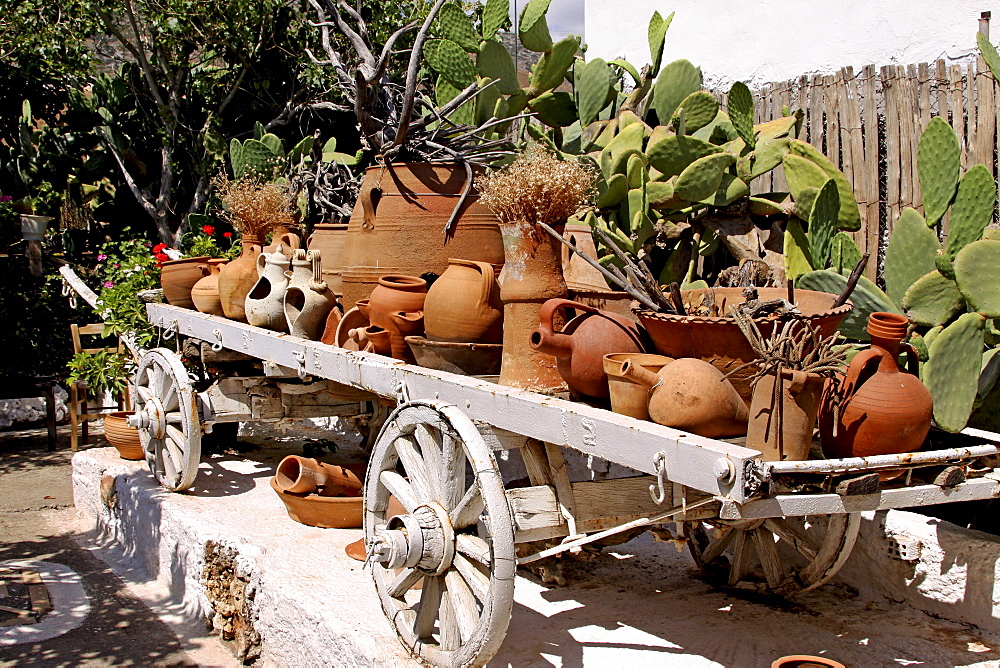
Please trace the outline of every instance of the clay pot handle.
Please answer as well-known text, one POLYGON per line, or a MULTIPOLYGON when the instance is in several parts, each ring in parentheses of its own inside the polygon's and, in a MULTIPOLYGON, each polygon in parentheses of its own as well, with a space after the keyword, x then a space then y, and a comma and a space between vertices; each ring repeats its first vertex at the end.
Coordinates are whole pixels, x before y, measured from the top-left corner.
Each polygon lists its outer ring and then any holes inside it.
MULTIPOLYGON (((791 370, 788 388, 790 394, 794 395, 801 391, 804 388, 809 377, 809 373, 799 370, 791 370)), ((777 382, 781 382, 779 378, 777 382)))
POLYGON ((562 308, 573 308, 577 310, 589 313, 598 314, 598 310, 590 306, 564 298, 552 298, 543 303, 539 315, 539 330, 545 335, 550 336, 553 334, 555 313, 562 308))
POLYGON ((256 265, 257 263, 257 270, 258 276, 263 276, 266 266, 267 259, 269 255, 268 253, 263 253, 263 252, 258 255, 256 265))
POLYGON ((853 395, 862 373, 867 372, 873 363, 877 365, 881 360, 882 354, 879 350, 869 349, 857 353, 849 366, 844 386, 846 390, 853 395))
POLYGON ((376 212, 382 193, 382 189, 373 184, 370 187, 362 189, 359 198, 361 202, 363 213, 363 219, 362 228, 371 230, 375 228, 376 212))
POLYGON ((209 276, 211 273, 211 268, 209 264, 198 264, 198 268, 202 273, 203 276, 209 276))
POLYGON ((307 259, 311 260, 312 270, 312 279, 315 283, 319 283, 323 281, 322 276, 321 251, 317 249, 311 250, 306 253, 307 259))
POLYGON ((486 304, 490 304, 493 299, 494 286, 496 283, 496 277, 494 268, 490 263, 479 261, 472 261, 481 271, 483 278, 483 285, 481 293, 481 303, 486 304))
POLYGON ((910 343, 900 343, 900 350, 906 354, 906 371, 915 376, 919 376, 919 357, 915 348, 910 343))

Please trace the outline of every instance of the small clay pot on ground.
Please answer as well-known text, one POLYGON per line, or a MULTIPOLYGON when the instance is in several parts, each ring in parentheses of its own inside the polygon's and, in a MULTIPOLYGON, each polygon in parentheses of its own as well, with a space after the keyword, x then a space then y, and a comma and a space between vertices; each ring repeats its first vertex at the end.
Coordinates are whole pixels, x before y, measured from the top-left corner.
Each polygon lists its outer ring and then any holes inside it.
POLYGON ((325 463, 314 459, 292 455, 284 458, 278 465, 274 478, 275 484, 280 491, 296 494, 307 494, 319 491, 322 496, 357 496, 361 494, 362 483, 354 473, 340 466, 325 463))
POLYGON ((280 491, 274 478, 270 478, 270 485, 282 501, 290 518, 302 524, 324 528, 360 528, 363 524, 363 496, 348 497, 322 496, 318 494, 298 494, 280 491))

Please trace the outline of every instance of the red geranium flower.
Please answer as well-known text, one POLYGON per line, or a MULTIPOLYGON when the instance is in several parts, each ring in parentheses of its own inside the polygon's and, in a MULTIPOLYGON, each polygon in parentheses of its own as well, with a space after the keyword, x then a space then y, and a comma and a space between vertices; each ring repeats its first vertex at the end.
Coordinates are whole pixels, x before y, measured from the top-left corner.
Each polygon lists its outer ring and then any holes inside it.
POLYGON ((224 232, 223 235, 225 238, 229 238, 232 236, 232 232, 224 232))
POLYGON ((209 225, 204 225, 202 229, 203 233, 210 236, 214 236, 215 232, 215 230, 213 226, 209 225))
POLYGON ((157 260, 159 264, 163 264, 165 262, 169 261, 170 259, 168 255, 162 252, 158 252, 153 255, 157 260))
POLYGON ((152 248, 152 252, 155 254, 161 253, 164 249, 168 248, 168 245, 164 243, 159 243, 152 248))

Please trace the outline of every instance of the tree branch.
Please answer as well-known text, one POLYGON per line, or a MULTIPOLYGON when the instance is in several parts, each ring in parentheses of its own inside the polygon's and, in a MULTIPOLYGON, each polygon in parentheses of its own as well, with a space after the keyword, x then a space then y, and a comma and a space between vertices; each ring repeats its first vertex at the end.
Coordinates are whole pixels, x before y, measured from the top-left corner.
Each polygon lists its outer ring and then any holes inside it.
POLYGON ((436 0, 415 38, 408 66, 406 84, 403 96, 403 105, 400 115, 395 138, 392 146, 399 146, 404 142, 409 129, 414 107, 414 100, 423 46, 433 22, 447 0, 436 0))

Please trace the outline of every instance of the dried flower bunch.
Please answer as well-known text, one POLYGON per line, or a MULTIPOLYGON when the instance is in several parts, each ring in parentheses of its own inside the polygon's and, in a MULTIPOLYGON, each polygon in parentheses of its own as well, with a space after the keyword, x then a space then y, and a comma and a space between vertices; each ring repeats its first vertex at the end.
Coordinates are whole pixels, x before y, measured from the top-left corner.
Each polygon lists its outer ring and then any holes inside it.
POLYGON ((476 179, 476 186, 480 193, 480 201, 488 206, 505 223, 523 221, 553 225, 560 224, 584 207, 592 204, 596 193, 595 182, 596 174, 590 166, 577 160, 562 160, 537 144, 531 144, 513 163, 494 172, 485 174, 476 179))
POLYGON ((286 188, 278 184, 267 182, 257 176, 246 176, 238 180, 231 180, 225 175, 221 175, 213 181, 219 197, 227 209, 220 214, 244 235, 256 236, 262 239, 276 225, 291 225, 295 224, 293 204, 286 188))

